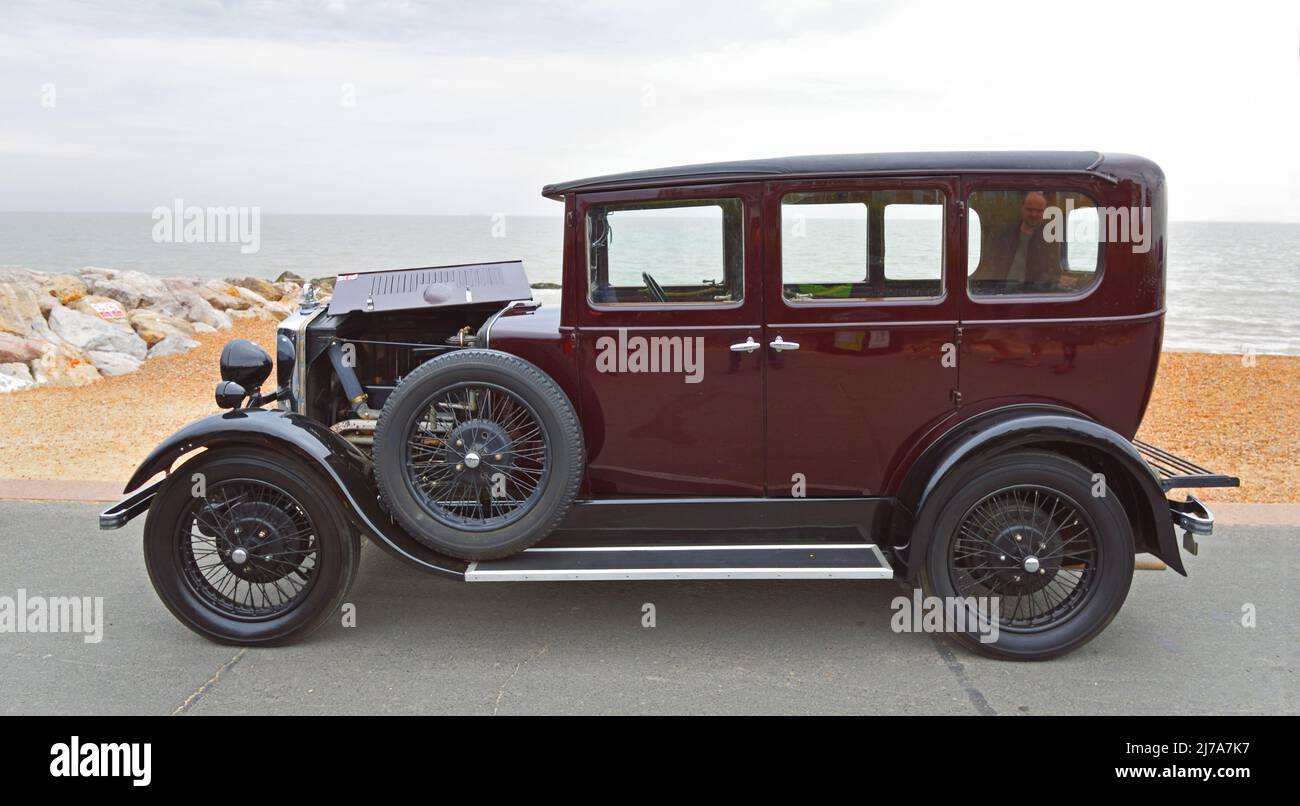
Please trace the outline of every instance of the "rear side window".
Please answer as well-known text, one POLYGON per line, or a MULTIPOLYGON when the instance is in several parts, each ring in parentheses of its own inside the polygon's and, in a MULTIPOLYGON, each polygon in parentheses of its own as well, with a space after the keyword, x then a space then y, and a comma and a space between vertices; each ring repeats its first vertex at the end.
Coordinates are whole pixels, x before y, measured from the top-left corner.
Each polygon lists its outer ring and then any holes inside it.
POLYGON ((1022 188, 1011 190, 976 191, 968 198, 968 290, 973 297, 1000 297, 1020 295, 1061 295, 1078 293, 1092 287, 1097 280, 1100 257, 1100 215, 1092 197, 1074 191, 1022 188))
POLYGON ((593 304, 729 304, 743 300, 743 204, 738 198, 664 202, 638 202, 590 206, 587 211, 588 297, 593 304))
POLYGON ((941 297, 942 293, 944 194, 936 190, 879 190, 871 191, 800 192, 784 194, 781 207, 782 281, 784 299, 793 304, 832 300, 869 300, 941 297))

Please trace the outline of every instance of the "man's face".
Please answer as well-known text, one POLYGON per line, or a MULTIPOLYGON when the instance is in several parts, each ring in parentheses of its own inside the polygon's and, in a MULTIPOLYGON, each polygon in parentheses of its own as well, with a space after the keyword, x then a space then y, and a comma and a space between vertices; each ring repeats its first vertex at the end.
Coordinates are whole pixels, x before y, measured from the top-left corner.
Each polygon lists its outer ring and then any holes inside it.
POLYGON ((1024 198, 1021 211, 1022 225, 1026 228, 1033 229, 1041 225, 1046 207, 1046 198, 1040 193, 1030 193, 1024 198))

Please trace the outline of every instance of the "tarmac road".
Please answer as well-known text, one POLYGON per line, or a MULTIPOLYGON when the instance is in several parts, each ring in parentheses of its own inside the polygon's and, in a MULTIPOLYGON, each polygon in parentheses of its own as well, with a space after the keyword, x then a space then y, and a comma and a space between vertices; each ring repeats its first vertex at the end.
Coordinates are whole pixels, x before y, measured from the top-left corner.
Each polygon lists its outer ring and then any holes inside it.
POLYGON ((395 713, 691 713, 1001 714, 1298 713, 1300 704, 1297 670, 1297 528, 1220 526, 1188 563, 1191 579, 1166 572, 1138 572, 1124 609, 1101 636, 1070 656, 1046 663, 1021 664, 984 660, 936 636, 892 633, 890 600, 905 592, 892 582, 459 583, 422 575, 367 543, 349 601, 356 606, 357 627, 329 623, 303 643, 283 648, 243 650, 208 643, 178 624, 157 600, 144 571, 140 545, 143 517, 118 532, 98 532, 96 504, 0 502, 0 595, 103 596, 103 640, 92 645, 76 634, 0 633, 0 713, 136 714, 395 713), (641 626, 644 603, 655 605, 656 627, 641 626), (1245 606, 1254 605, 1255 627, 1241 624, 1245 606))

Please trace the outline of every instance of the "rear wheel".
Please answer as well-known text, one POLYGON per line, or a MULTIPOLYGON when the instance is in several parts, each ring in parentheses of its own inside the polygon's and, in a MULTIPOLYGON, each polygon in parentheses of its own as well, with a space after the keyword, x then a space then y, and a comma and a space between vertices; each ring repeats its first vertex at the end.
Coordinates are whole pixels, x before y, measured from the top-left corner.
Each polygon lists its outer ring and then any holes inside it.
POLYGON ((359 538, 335 501, 335 494, 316 472, 292 457, 252 449, 203 453, 178 469, 162 487, 151 505, 144 529, 144 555, 151 582, 162 601, 181 622, 199 634, 218 642, 242 645, 274 645, 299 639, 321 625, 339 608, 353 580, 359 557, 359 538))
POLYGON ((990 625, 968 617, 963 631, 953 633, 957 639, 978 652, 995 657, 1024 660, 1048 659, 1075 650, 1100 633, 1116 615, 1126 598, 1133 572, 1134 538, 1124 508, 1114 495, 1093 496, 1092 472, 1071 459, 1045 452, 1018 452, 966 467, 934 492, 940 508, 920 579, 927 595, 958 598, 968 615, 996 613, 996 636, 990 625))

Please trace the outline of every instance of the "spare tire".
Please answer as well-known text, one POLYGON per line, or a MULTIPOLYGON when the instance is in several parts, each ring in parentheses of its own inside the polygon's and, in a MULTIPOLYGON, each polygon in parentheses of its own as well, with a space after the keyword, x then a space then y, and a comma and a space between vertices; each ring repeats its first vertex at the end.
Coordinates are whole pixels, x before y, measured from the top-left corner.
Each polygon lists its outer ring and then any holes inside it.
POLYGON ((563 518, 578 491, 586 463, 580 424, 568 397, 548 375, 533 364, 509 354, 491 350, 469 349, 448 353, 424 363, 401 380, 384 405, 376 429, 373 455, 379 492, 394 518, 423 544, 448 555, 467 560, 498 558, 518 552, 544 539, 563 518))

